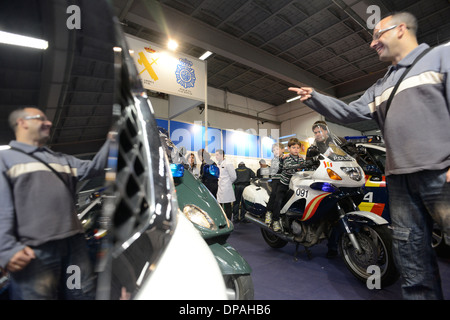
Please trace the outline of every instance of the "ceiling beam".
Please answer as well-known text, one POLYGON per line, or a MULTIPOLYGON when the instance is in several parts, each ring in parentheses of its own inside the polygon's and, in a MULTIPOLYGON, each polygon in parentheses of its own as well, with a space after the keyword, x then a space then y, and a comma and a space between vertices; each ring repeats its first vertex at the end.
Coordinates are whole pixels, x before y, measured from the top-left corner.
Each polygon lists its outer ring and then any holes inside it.
POLYGON ((319 90, 323 90, 329 94, 333 94, 332 84, 280 58, 274 56, 267 52, 230 35, 180 12, 155 2, 144 3, 139 0, 126 14, 125 19, 149 29, 157 31, 168 35, 175 36, 182 41, 187 42, 210 51, 227 58, 276 77, 294 85, 300 86, 305 85, 312 86, 319 90))

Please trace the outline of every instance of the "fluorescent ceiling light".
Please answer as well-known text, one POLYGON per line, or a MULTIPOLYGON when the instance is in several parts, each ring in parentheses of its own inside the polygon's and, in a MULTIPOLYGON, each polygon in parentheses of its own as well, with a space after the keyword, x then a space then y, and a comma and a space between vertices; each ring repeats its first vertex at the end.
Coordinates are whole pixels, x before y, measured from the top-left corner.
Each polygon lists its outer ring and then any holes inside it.
POLYGON ((294 97, 290 99, 286 100, 286 103, 289 103, 296 100, 301 98, 301 96, 297 96, 295 97, 294 97))
POLYGON ((198 58, 201 60, 204 60, 208 58, 212 53, 213 52, 207 51, 206 52, 198 58))
POLYGON ((39 49, 43 49, 44 50, 48 48, 48 41, 31 37, 25 36, 20 35, 2 31, 0 31, 0 43, 2 43, 27 47, 39 49))

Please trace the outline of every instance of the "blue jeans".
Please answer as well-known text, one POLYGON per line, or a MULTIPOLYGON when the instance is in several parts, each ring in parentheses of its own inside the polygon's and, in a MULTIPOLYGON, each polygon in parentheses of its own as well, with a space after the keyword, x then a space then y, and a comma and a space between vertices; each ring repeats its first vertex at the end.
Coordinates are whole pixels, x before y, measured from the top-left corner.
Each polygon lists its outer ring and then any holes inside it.
POLYGON ((402 294, 405 299, 443 299, 441 283, 436 255, 431 245, 433 221, 437 222, 445 235, 446 244, 450 244, 450 183, 445 182, 447 169, 444 170, 426 171, 401 175, 392 175, 387 177, 387 185, 389 192, 390 212, 393 230, 393 241, 394 259, 402 277, 402 294))
POLYGON ((88 252, 85 239, 83 234, 79 234, 65 239, 52 241, 32 248, 37 256, 22 271, 10 273, 10 289, 11 299, 29 300, 52 299, 84 300, 95 298, 95 286, 96 280, 91 261, 88 252))

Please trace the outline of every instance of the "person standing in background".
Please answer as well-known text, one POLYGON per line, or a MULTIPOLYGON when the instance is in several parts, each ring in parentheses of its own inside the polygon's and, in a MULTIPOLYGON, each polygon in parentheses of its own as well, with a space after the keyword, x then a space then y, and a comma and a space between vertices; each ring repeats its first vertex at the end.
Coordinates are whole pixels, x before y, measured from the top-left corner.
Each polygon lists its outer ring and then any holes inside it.
POLYGON ((220 172, 218 183, 217 200, 223 207, 226 214, 229 220, 233 219, 232 218, 232 203, 236 200, 233 188, 233 183, 236 179, 236 173, 232 163, 228 163, 225 158, 225 154, 222 149, 218 149, 215 154, 217 162, 219 166, 220 172))
POLYGON ((188 171, 192 173, 194 176, 194 177, 198 178, 200 174, 199 167, 198 169, 196 162, 195 155, 194 153, 190 153, 188 163, 188 171))
POLYGON ((218 178, 214 176, 209 173, 209 166, 213 165, 217 165, 216 164, 211 158, 210 154, 204 149, 200 149, 198 152, 198 155, 201 160, 200 173, 200 179, 202 182, 215 198, 217 198, 218 184, 218 178))
POLYGON ((244 221, 244 217, 242 215, 241 209, 242 195, 243 191, 250 183, 251 179, 255 178, 255 173, 251 169, 246 166, 244 162, 240 162, 238 166, 235 170, 237 179, 234 182, 234 190, 236 199, 233 206, 233 221, 236 222, 244 221))
POLYGON ((270 168, 267 164, 264 158, 259 160, 260 167, 257 171, 256 176, 259 178, 268 178, 270 174, 270 168))

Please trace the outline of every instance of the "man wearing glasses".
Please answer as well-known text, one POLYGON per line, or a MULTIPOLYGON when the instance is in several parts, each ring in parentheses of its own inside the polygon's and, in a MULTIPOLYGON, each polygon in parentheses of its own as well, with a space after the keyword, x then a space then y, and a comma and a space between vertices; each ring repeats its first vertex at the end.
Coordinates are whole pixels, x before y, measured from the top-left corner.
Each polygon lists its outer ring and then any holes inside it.
POLYGON ((448 43, 438 46, 425 54, 410 70, 393 97, 388 114, 386 108, 391 92, 401 76, 419 55, 430 47, 426 44, 419 44, 416 37, 417 19, 406 11, 385 17, 376 25, 370 47, 376 51, 381 61, 390 61, 391 65, 384 77, 371 86, 360 98, 348 105, 337 99, 323 95, 308 87, 296 88, 288 88, 301 96, 300 100, 313 109, 338 123, 342 123, 373 119, 378 123, 386 143, 386 172, 394 240, 393 244, 396 262, 402 277, 402 291, 404 299, 442 299, 443 295, 436 256, 431 246, 433 221, 438 223, 445 235, 446 244, 450 244, 450 111, 449 103, 450 87, 449 71, 450 67, 450 47, 448 43))
POLYGON ((11 299, 93 299, 95 291, 95 278, 89 258, 81 224, 78 219, 74 200, 77 181, 102 174, 106 166, 109 150, 109 138, 92 161, 78 159, 72 156, 51 151, 45 145, 49 138, 52 124, 41 110, 30 107, 14 110, 9 117, 10 126, 14 130, 16 139, 10 142, 10 148, 0 151, 0 265, 9 271, 11 282, 11 299), (69 286, 67 280, 74 272, 69 270, 79 270, 79 277, 69 286), (53 172, 46 164, 50 165, 57 172, 53 172), (69 265, 74 267, 80 269, 68 269, 69 265))

